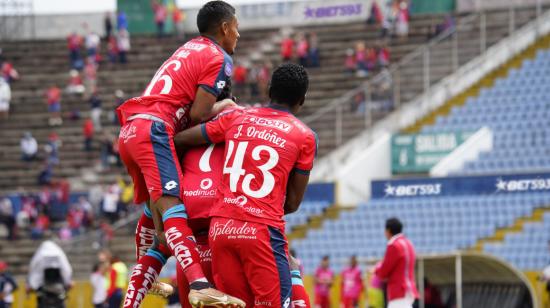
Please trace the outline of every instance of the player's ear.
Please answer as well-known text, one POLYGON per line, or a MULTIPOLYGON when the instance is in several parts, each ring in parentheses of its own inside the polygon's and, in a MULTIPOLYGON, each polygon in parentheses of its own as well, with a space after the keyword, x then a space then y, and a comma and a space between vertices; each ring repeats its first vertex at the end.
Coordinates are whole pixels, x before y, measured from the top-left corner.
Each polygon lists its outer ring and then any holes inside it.
POLYGON ((223 35, 223 36, 227 36, 227 35, 229 32, 230 26, 228 22, 226 21, 225 21, 221 23, 221 31, 223 35))
POLYGON ((304 96, 300 99, 299 104, 299 106, 302 106, 305 102, 305 96, 304 96))

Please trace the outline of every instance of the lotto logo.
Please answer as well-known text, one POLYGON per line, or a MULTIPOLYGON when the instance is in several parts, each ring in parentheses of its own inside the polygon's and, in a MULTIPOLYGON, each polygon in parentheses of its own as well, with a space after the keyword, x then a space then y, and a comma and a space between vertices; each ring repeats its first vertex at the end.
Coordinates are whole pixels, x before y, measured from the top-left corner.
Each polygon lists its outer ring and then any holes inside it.
POLYGON ((179 185, 173 180, 168 182, 167 182, 164 187, 165 189, 169 191, 177 187, 179 185))
POLYGON ((225 81, 221 80, 216 83, 218 84, 216 84, 218 89, 223 89, 225 87, 226 83, 225 81))
POLYGON ((283 308, 287 308, 291 305, 290 304, 291 299, 290 298, 286 298, 286 301, 285 299, 283 306, 285 307, 283 308))

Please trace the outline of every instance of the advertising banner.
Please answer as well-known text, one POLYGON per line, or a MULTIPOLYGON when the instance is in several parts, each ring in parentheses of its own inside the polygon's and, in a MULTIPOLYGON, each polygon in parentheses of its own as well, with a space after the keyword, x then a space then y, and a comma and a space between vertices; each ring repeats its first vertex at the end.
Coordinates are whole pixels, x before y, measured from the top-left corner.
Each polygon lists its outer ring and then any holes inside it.
POLYGON ((372 193, 372 198, 376 199, 387 198, 408 198, 469 195, 483 195, 534 192, 550 192, 550 173, 539 173, 537 174, 505 175, 491 176, 445 177, 447 178, 419 178, 379 181, 374 181, 371 183, 372 193))

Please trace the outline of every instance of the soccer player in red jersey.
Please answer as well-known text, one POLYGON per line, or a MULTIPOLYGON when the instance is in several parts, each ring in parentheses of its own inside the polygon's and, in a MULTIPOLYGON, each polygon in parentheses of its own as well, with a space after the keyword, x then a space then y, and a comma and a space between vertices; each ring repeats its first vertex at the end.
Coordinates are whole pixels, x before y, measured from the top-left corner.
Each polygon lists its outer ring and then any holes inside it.
POLYGON ((305 68, 294 64, 284 64, 276 69, 272 76, 269 92, 271 102, 268 107, 250 108, 226 112, 209 122, 182 132, 175 137, 176 147, 186 148, 211 143, 225 143, 225 155, 222 182, 218 189, 218 199, 210 214, 212 218, 209 235, 209 241, 212 253, 212 268, 216 285, 220 290, 243 299, 248 307, 289 307, 292 283, 288 258, 288 247, 284 232, 283 215, 297 210, 303 197, 316 152, 317 142, 315 133, 294 116, 304 103, 309 81, 305 68))
POLYGON ((137 254, 140 258, 131 276, 123 307, 138 307, 169 256, 174 255, 190 284, 189 300, 195 305, 244 305, 241 301, 215 290, 206 278, 201 268, 193 234, 187 223, 188 214, 182 200, 182 188, 183 176, 174 145, 173 138, 176 133, 194 124, 208 120, 226 108, 235 104, 231 101, 216 102, 217 97, 232 73, 232 60, 230 56, 234 51, 239 35, 235 8, 222 1, 212 1, 205 4, 198 13, 197 22, 200 36, 189 41, 182 46, 159 68, 141 97, 130 99, 117 109, 122 128, 119 137, 120 154, 133 180, 135 189, 135 203, 149 202, 149 206, 140 219, 136 231, 137 254), (159 237, 159 242, 151 246, 154 233, 159 237))

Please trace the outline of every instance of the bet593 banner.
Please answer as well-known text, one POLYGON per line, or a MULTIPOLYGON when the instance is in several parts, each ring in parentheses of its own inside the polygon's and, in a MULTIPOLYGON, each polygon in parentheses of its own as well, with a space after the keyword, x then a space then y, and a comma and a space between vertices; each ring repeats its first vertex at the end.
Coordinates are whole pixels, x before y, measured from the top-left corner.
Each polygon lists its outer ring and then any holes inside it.
POLYGON ((392 136, 391 144, 392 166, 392 174, 415 173, 428 173, 432 167, 436 165, 439 161, 449 154, 471 136, 475 132, 451 132, 449 133, 433 133, 411 134, 399 134, 392 136))

